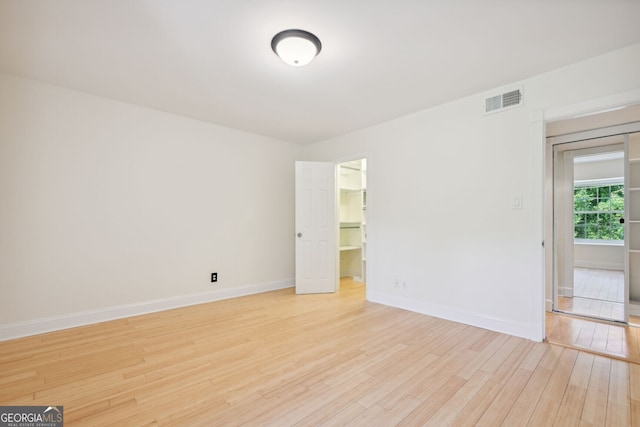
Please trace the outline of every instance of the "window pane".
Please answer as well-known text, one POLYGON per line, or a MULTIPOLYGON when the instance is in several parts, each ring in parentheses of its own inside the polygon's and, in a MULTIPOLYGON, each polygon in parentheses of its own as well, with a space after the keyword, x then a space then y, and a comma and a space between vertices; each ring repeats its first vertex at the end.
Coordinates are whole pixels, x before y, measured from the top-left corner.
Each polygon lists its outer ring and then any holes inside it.
POLYGON ((612 224, 612 235, 611 240, 624 240, 624 226, 621 224, 612 224))
POLYGON ((597 220, 598 226, 608 226, 611 224, 612 218, 612 214, 608 213, 598 213, 598 218, 597 220))
POLYGON ((624 186, 621 184, 611 185, 579 187, 574 187, 574 238, 601 240, 624 240, 624 226, 619 223, 624 214, 624 186))
POLYGON ((612 230, 612 228, 610 224, 606 224, 608 225, 600 226, 598 228, 598 239, 607 240, 611 240, 612 230))
POLYGON ((586 214, 586 238, 591 239, 598 239, 598 231, 597 218, 597 214, 586 214))
POLYGON ((574 207, 576 212, 581 211, 585 211, 587 207, 588 201, 588 197, 585 188, 576 188, 574 191, 574 207))

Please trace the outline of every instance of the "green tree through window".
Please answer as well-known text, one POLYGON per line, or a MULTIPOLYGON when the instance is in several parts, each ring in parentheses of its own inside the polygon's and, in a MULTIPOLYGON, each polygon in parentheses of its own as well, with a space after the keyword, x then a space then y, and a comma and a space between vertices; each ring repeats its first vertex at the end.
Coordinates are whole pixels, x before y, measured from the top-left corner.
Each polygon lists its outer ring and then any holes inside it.
POLYGON ((624 214, 624 184, 595 186, 585 185, 575 185, 574 190, 574 238, 578 239, 601 240, 624 240, 624 227, 620 220, 624 214))

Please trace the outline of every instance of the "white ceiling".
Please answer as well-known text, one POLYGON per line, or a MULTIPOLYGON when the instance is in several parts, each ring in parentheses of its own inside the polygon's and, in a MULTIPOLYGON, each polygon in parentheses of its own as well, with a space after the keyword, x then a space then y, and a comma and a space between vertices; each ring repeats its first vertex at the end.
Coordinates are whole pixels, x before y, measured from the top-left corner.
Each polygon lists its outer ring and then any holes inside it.
POLYGON ((141 0, 0 0, 0 70, 95 94, 302 144, 322 140, 510 83, 622 47, 640 42, 640 0, 141 0), (323 43, 322 53, 307 67, 288 67, 271 52, 270 40, 278 31, 296 27, 315 33, 323 43))

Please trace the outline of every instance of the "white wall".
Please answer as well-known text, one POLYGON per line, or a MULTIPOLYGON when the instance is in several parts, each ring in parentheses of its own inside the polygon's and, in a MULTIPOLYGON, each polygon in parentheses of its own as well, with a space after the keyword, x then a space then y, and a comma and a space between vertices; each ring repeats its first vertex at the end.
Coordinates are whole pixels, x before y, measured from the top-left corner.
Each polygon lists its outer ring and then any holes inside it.
POLYGON ((542 187, 544 166, 542 142, 537 138, 533 123, 544 111, 640 88, 640 48, 640 44, 517 83, 524 86, 524 106, 488 116, 482 114, 483 97, 501 92, 497 90, 470 97, 307 147, 304 156, 314 160, 333 160, 359 155, 368 158, 368 295, 371 300, 535 339, 541 339, 543 317, 540 308, 543 283, 542 235, 543 207, 542 187), (512 210, 512 200, 522 195, 523 210, 512 210), (405 290, 393 287, 394 280, 406 281, 405 290))
MULTIPOLYGON (((128 307, 134 312, 272 288, 293 285, 294 269, 293 208, 294 162, 300 151, 300 146, 12 76, 0 75, 0 337, 24 334, 48 328, 44 323, 30 329, 10 328, 43 319, 55 325, 51 318, 128 307), (218 285, 210 284, 210 272, 219 272, 218 285), (145 306, 148 302, 161 300, 164 304, 145 306)), ((85 317, 57 325, 67 326, 90 319, 85 317)), ((94 316, 94 320, 111 317, 107 314, 94 316)), ((120 310, 115 317, 133 312, 120 310)))
POLYGON ((574 179, 577 180, 605 179, 612 178, 620 178, 624 176, 624 159, 618 159, 614 160, 610 160, 593 162, 578 163, 574 165, 574 179))
POLYGON ((574 246, 574 267, 610 269, 613 270, 624 270, 624 262, 625 250, 623 245, 607 244, 581 243, 576 243, 574 246))

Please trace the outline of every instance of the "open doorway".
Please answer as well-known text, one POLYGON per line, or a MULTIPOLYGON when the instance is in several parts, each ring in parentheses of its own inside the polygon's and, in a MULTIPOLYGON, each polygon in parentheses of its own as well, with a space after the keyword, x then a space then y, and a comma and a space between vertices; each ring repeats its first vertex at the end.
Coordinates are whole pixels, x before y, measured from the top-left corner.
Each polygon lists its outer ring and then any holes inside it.
POLYGON ((340 163, 338 179, 339 196, 339 268, 341 283, 353 283, 364 284, 366 280, 367 262, 366 252, 367 238, 367 187, 366 183, 367 165, 366 159, 362 158, 346 162, 340 163))
POLYGON ((595 114, 585 114, 572 118, 546 123, 546 154, 547 174, 547 200, 551 202, 546 210, 549 220, 545 233, 545 241, 550 242, 552 250, 547 253, 547 298, 552 297, 547 309, 613 321, 636 323, 640 310, 640 254, 640 212, 640 105, 630 105, 595 114), (623 167, 608 175, 592 170, 604 168, 604 163, 621 162, 623 167), (598 230, 602 227, 606 232, 604 237, 598 230))
POLYGON ((625 322, 625 229, 624 225, 625 209, 625 161, 624 136, 605 137, 554 145, 554 229, 557 238, 554 253, 556 267, 554 285, 554 310, 561 312, 611 321, 625 322))

